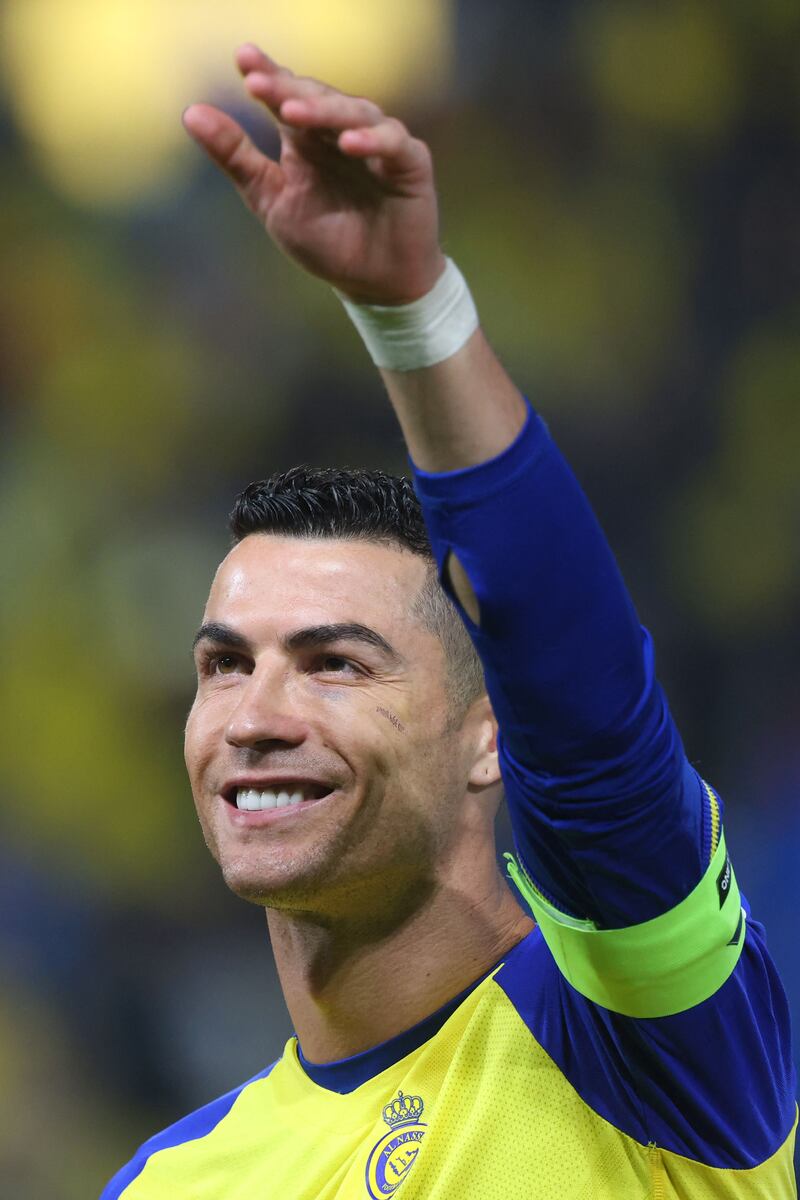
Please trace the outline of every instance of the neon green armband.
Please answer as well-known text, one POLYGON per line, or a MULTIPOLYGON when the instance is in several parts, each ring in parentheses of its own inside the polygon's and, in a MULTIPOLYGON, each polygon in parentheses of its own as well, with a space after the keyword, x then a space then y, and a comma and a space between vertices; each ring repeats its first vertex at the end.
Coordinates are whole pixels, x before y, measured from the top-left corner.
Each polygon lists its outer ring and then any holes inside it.
POLYGON ((542 895, 514 856, 507 854, 509 876, 528 903, 562 975, 580 993, 597 1004, 623 1015, 642 1018, 668 1016, 691 1008, 713 995, 733 972, 744 945, 745 914, 722 834, 706 873, 693 891, 671 910, 645 922, 622 929, 599 930, 592 921, 576 919, 561 912, 542 895))

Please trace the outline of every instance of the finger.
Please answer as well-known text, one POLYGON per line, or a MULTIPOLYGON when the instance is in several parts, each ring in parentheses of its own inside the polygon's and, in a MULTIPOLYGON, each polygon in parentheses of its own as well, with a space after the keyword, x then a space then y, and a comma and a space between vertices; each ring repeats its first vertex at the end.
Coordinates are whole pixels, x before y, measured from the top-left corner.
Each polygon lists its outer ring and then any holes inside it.
POLYGON ((269 75, 278 73, 291 74, 286 67, 280 65, 253 43, 246 43, 236 49, 235 58, 237 66, 242 75, 246 75, 251 72, 258 71, 269 75))
POLYGON ((229 115, 209 105, 195 103, 183 113, 183 123, 191 137, 201 145, 211 158, 232 180, 250 208, 261 216, 282 184, 282 173, 280 167, 257 148, 244 131, 229 115))
POLYGON ((320 128, 342 131, 346 129, 375 125, 386 119, 381 109, 373 102, 363 98, 350 96, 333 90, 320 94, 310 93, 303 96, 291 96, 282 102, 280 108, 281 120, 294 127, 307 129, 320 128))
POLYGON ((392 117, 385 118, 376 125, 355 129, 347 129, 339 135, 338 144, 341 151, 350 157, 365 159, 373 170, 380 164, 394 172, 401 173, 426 168, 430 161, 430 153, 425 143, 413 137, 402 122, 392 117))
POLYGON ((281 121, 281 107, 286 101, 308 99, 331 92, 327 86, 313 79, 295 76, 281 68, 279 71, 268 73, 259 70, 248 73, 244 79, 245 88, 253 98, 265 104, 276 118, 281 121))

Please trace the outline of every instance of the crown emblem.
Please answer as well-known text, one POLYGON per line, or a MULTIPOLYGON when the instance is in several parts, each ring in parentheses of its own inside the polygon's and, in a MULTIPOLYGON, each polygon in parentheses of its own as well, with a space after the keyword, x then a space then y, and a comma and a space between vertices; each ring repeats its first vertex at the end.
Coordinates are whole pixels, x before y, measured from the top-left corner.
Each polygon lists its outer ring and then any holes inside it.
POLYGON ((398 1096, 385 1106, 382 1111, 383 1119, 390 1129, 406 1123, 419 1121, 424 1109, 424 1102, 420 1096, 412 1095, 405 1095, 399 1090, 398 1096))

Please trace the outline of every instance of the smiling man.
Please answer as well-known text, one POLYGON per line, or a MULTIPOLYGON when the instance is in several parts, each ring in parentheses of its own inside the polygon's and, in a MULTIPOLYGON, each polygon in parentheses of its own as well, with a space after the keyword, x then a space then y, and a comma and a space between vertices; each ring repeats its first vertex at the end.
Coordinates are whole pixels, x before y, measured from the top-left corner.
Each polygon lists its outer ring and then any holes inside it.
MULTIPOLYGON (((446 918, 460 880, 470 880, 465 902, 478 880, 478 866, 509 927, 503 942, 513 946, 529 924, 497 876, 491 829, 499 795, 494 723, 477 662, 465 631, 440 592, 433 560, 403 545, 401 539, 425 536, 409 484, 373 475, 301 470, 250 488, 233 513, 237 544, 218 571, 195 645, 199 691, 187 725, 186 758, 205 838, 233 891, 269 908, 271 932, 291 1009, 305 1001, 305 984, 290 985, 297 958, 290 948, 298 934, 317 941, 314 916, 336 917, 348 955, 359 941, 385 961, 387 945, 375 933, 391 934, 397 963, 424 953, 422 941, 432 939, 431 953, 450 955, 465 984, 496 949, 494 930, 476 947, 470 922, 446 918), (404 496, 417 529, 385 517, 388 545, 369 539, 364 528, 382 494, 404 496), (315 537, 307 509, 311 492, 328 509, 315 537), (452 886, 433 889, 433 872, 447 853, 452 886), (337 513, 336 488, 363 511, 337 513), (263 510, 278 495, 283 505, 279 519, 263 510), (450 624, 451 663, 447 661, 444 630, 450 624), (334 522, 337 536, 321 536, 334 522), (291 931, 287 957, 280 950, 291 931)), ((303 1046, 325 1056, 365 1048, 386 1029, 387 1013, 376 1011, 370 980, 373 953, 364 950, 356 972, 364 978, 340 1012, 320 1012, 321 995, 310 1003, 303 1046)), ((417 982, 405 973, 393 983, 393 1034, 425 1013, 417 982)), ((441 1001, 451 997, 444 979, 435 994, 441 1001)), ((326 933, 318 944, 333 946, 326 933)))
POLYGON ((380 370, 413 459, 415 486, 379 473, 299 468, 250 486, 236 502, 232 523, 235 545, 218 570, 196 640, 197 694, 186 731, 186 758, 202 830, 230 888, 265 909, 281 982, 296 1031, 278 1062, 148 1141, 107 1187, 103 1200, 381 1200, 402 1188, 403 1200, 668 1200, 785 1200, 796 1195, 791 1163, 795 1109, 786 1002, 758 924, 741 898, 725 845, 720 798, 688 763, 654 673, 652 650, 585 499, 550 437, 490 351, 462 276, 441 252, 430 153, 373 103, 296 76, 248 45, 236 56, 249 93, 273 113, 282 139, 278 162, 259 153, 229 115, 199 104, 185 113, 185 127, 229 176, 280 249, 337 290, 380 370), (517 843, 508 871, 535 914, 535 926, 496 867, 492 826, 503 787, 517 843))

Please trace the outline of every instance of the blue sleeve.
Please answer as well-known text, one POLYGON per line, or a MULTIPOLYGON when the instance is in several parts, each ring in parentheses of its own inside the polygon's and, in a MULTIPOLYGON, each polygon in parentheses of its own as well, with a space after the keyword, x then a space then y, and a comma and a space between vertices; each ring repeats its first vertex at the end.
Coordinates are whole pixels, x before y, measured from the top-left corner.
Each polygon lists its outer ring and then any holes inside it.
POLYGON ((654 917, 682 900, 699 881, 710 859, 710 817, 705 789, 688 762, 655 675, 651 641, 641 628, 611 552, 584 495, 540 418, 531 412, 520 436, 500 456, 477 466, 440 475, 415 470, 415 483, 445 587, 452 594, 447 575, 447 556, 453 551, 468 574, 480 607, 479 627, 460 609, 483 664, 488 689, 500 728, 501 763, 518 852, 538 886, 559 908, 605 927, 622 927, 654 917))
MULTIPOLYGON (((540 419, 531 412, 519 437, 498 457, 471 468, 439 475, 415 470, 415 481, 443 584, 457 605, 483 663, 487 686, 499 725, 501 765, 518 854, 541 891, 564 912, 607 929, 637 925, 672 909, 689 895, 707 871, 721 813, 687 759, 656 677, 651 639, 641 628, 609 548, 580 488, 540 419), (447 567, 451 552, 460 561, 475 591, 480 615, 476 626, 454 598, 447 567)), ((794 1081, 787 1004, 759 927, 753 925, 733 975, 707 1000, 668 1018, 625 1018, 588 1000, 556 972, 540 938, 541 964, 525 964, 497 976, 539 1041, 594 1109, 637 1138, 651 1139, 706 1162, 742 1167, 761 1161, 785 1139, 794 1119, 794 1081)))

